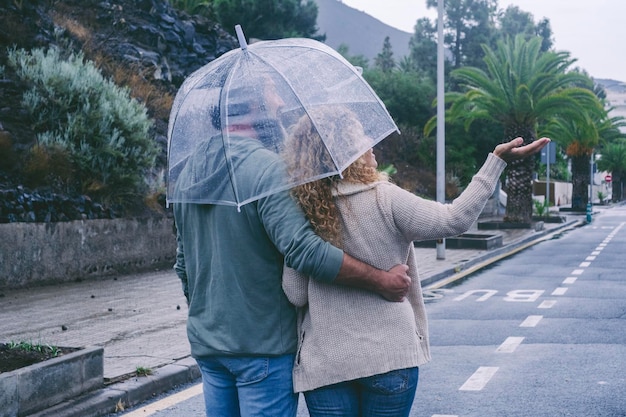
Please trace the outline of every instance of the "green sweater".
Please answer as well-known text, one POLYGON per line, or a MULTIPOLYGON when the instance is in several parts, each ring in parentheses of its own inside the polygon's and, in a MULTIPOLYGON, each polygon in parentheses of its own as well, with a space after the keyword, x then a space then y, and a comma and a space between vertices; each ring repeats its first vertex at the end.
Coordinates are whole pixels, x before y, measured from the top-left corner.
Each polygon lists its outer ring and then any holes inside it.
MULTIPOLYGON (((223 205, 180 203, 173 204, 178 244, 175 269, 182 282, 189 306, 187 329, 192 356, 197 358, 218 355, 279 355, 295 352, 297 342, 295 309, 288 301, 281 288, 283 264, 324 281, 331 282, 339 272, 343 258, 343 252, 320 239, 313 231, 305 217, 287 191, 268 196, 242 206, 240 212, 236 207, 223 205)), ((264 187, 261 183, 275 177, 276 170, 281 168, 275 155, 256 143, 251 142, 238 163, 247 166, 248 177, 240 176, 238 183, 252 187, 264 187)), ((180 188, 186 184, 190 193, 194 193, 193 184, 199 183, 197 172, 191 176, 192 167, 205 169, 207 176, 219 170, 212 170, 206 153, 196 152, 179 178, 180 188)))

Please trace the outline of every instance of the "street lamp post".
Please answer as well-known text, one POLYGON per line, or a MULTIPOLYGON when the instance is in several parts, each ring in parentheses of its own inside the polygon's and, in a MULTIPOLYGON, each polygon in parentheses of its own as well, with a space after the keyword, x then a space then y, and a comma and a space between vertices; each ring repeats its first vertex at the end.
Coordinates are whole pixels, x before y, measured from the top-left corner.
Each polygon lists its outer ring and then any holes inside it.
MULTIPOLYGON (((437 0, 438 14, 438 29, 437 52, 437 133, 436 160, 436 197, 438 202, 445 203, 445 118, 444 95, 444 53, 443 30, 444 0, 437 0)), ((445 238, 437 241, 436 249, 437 259, 445 260, 445 238)))

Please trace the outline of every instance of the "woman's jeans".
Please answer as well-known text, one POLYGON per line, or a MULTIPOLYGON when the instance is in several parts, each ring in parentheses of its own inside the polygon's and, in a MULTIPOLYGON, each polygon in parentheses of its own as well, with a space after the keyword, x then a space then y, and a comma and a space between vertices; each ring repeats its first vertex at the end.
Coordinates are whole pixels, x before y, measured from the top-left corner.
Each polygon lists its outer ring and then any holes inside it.
POLYGON ((275 357, 262 357, 220 356, 200 359, 196 359, 202 374, 204 397, 207 417, 296 417, 298 396, 293 392, 292 377, 292 369, 294 361, 294 354, 275 357))
POLYGON ((339 416, 346 417, 380 417, 384 416, 393 417, 408 417, 414 398, 417 387, 419 374, 418 367, 396 370, 387 373, 326 386, 304 393, 310 416, 315 417, 339 416))

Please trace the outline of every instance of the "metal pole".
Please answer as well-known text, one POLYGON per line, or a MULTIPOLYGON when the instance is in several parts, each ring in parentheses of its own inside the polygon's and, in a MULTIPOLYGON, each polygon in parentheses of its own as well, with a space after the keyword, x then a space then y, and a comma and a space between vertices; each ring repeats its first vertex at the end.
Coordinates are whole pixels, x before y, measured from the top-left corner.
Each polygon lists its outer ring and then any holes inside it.
MULTIPOLYGON (((437 0, 438 14, 438 29, 437 52, 437 135, 436 158, 436 197, 438 202, 445 203, 445 118, 444 95, 444 51, 443 30, 444 0, 437 0)), ((445 260, 445 238, 437 242, 436 248, 437 254, 436 259, 445 260)))
MULTIPOLYGON (((546 173, 546 210, 549 212, 550 202, 550 147, 551 143, 550 143, 545 147, 546 151, 546 166, 547 164, 546 173)), ((546 215, 549 213, 544 214, 546 215)))
POLYGON ((591 153, 590 162, 590 173, 589 194, 589 198, 588 203, 586 209, 586 221, 587 223, 591 223, 592 219, 592 210, 593 176, 593 167, 594 159, 593 152, 591 153))

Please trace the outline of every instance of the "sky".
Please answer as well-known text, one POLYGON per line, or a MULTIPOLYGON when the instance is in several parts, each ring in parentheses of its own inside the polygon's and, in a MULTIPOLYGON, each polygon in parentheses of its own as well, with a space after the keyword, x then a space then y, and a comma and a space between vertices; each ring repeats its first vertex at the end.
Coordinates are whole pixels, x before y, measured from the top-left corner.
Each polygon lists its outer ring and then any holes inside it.
MULTIPOLYGON (((498 6, 503 9, 512 4, 533 15, 536 23, 544 17, 549 19, 551 24, 555 48, 560 51, 566 51, 578 61, 573 64, 587 71, 591 77, 611 79, 626 82, 626 0, 498 0, 498 6)), ((362 11, 395 28, 412 33, 416 21, 421 17, 437 18, 437 8, 426 9, 426 0, 339 0, 355 9, 362 11)))

